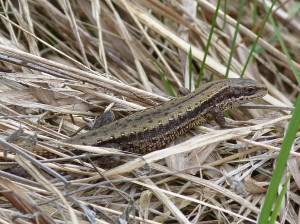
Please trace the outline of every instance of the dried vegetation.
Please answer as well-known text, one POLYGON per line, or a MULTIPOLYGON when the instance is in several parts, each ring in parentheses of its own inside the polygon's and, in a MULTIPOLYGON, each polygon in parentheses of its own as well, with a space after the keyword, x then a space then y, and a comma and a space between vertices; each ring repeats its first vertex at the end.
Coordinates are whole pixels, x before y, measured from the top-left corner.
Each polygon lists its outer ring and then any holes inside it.
MULTIPOLYGON (((0 219, 2 223, 118 223, 122 220, 139 223, 251 223, 256 220, 271 176, 275 159, 281 144, 289 115, 288 111, 234 109, 230 114, 238 128, 223 130, 212 124, 197 128, 165 149, 145 155, 143 160, 138 158, 114 168, 105 171, 97 166, 98 155, 102 153, 114 153, 115 150, 89 146, 68 146, 58 143, 85 125, 88 119, 90 123, 108 107, 115 111, 118 117, 166 101, 168 94, 153 61, 164 71, 173 89, 189 85, 189 67, 188 52, 192 47, 194 82, 197 78, 215 9, 213 1, 192 0, 172 1, 111 0, 101 1, 94 0, 52 1, 0 1, 3 12, 12 10, 13 14, 0 14, 0 128, 1 132, 0 171, 0 219), (148 163, 152 170, 145 176, 134 170, 148 163)), ((268 22, 253 58, 247 69, 246 76, 265 84, 270 93, 258 103, 279 106, 291 106, 300 90, 279 44, 272 39, 274 32, 272 27, 268 22)), ((206 63, 203 82, 224 78, 238 9, 238 1, 228 1, 226 12, 221 8, 206 63)), ((265 12, 262 5, 258 4, 258 14, 253 18, 253 1, 247 1, 245 7, 229 76, 235 78, 240 74, 265 12), (257 26, 253 26, 255 17, 258 21, 257 26)), ((295 2, 289 1, 273 12, 289 51, 294 59, 296 69, 300 72, 300 16, 290 10, 295 2)), ((296 223, 299 206, 299 154, 294 152, 291 156, 288 169, 292 176, 289 192, 280 215, 281 223, 296 223)))

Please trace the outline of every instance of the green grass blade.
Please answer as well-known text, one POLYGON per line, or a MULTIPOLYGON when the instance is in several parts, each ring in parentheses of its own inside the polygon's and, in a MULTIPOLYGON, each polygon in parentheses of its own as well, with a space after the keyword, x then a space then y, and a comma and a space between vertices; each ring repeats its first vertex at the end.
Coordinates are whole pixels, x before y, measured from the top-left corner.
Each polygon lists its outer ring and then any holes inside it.
POLYGON ((223 31, 221 32, 223 32, 226 26, 227 20, 227 4, 228 4, 227 0, 224 0, 223 9, 224 12, 223 23, 222 27, 219 29, 223 31))
POLYGON ((228 60, 227 67, 225 75, 226 80, 228 78, 229 70, 230 72, 231 63, 234 52, 236 40, 239 29, 240 21, 243 13, 243 9, 245 4, 245 0, 242 0, 240 5, 237 21, 235 29, 235 31, 231 45, 230 55, 228 60))
POLYGON ((15 14, 17 12, 0 12, 0 14, 15 14))
POLYGON ((190 47, 188 58, 189 58, 189 85, 188 87, 191 92, 192 86, 192 69, 193 63, 192 65, 193 61, 192 62, 193 58, 192 53, 192 48, 190 47))
POLYGON ((271 212, 273 205, 274 200, 275 202, 278 187, 282 178, 286 165, 289 155, 291 147, 294 141, 295 137, 300 125, 300 93, 297 98, 294 111, 291 119, 290 120, 288 128, 281 147, 274 171, 272 176, 270 185, 268 189, 258 222, 258 224, 266 224, 271 216, 271 212))
POLYGON ((156 63, 152 61, 151 63, 156 67, 158 71, 163 82, 163 83, 167 89, 167 90, 171 96, 175 97, 176 96, 169 82, 166 77, 166 76, 160 68, 156 63))
POLYGON ((216 24, 216 20, 218 16, 218 12, 220 7, 221 0, 218 0, 217 4, 216 9, 212 23, 212 24, 206 47, 205 46, 205 51, 203 61, 202 61, 198 77, 196 85, 196 88, 198 88, 201 82, 203 76, 203 72, 205 67, 205 64, 208 53, 208 49, 209 49, 212 38, 213 32, 216 24))
POLYGON ((273 0, 271 7, 267 10, 267 13, 263 22, 259 30, 256 38, 254 42, 253 43, 251 50, 248 56, 242 71, 240 76, 243 77, 248 65, 254 51, 256 47, 258 41, 264 29, 264 27, 268 19, 271 14, 273 6, 274 6, 277 1, 278 0, 273 0))
POLYGON ((291 175, 289 175, 285 182, 281 191, 275 204, 274 209, 272 213, 271 218, 268 224, 275 224, 278 214, 280 210, 281 206, 285 193, 286 193, 289 181, 290 181, 291 175))
POLYGON ((257 8, 258 8, 257 4, 257 0, 254 0, 253 3, 253 22, 252 27, 255 27, 257 24, 258 12, 257 8))
MULTIPOLYGON (((272 15, 270 15, 270 20, 274 29, 274 32, 279 42, 281 47, 282 47, 283 51, 285 54, 287 58, 291 69, 299 85, 300 85, 300 77, 298 72, 294 65, 294 64, 291 59, 289 52, 281 35, 274 19, 272 15)), ((267 8, 265 1, 263 1, 264 7, 267 8)))

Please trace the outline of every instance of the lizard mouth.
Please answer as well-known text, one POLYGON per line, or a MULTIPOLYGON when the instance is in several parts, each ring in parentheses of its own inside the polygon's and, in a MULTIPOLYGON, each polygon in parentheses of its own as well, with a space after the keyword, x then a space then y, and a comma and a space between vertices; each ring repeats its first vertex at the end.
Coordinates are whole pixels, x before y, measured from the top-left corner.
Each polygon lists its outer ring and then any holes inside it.
POLYGON ((261 86, 263 87, 260 87, 258 91, 258 95, 257 98, 261 98, 265 96, 266 94, 267 96, 268 91, 266 87, 265 86, 261 86))
POLYGON ((257 89, 255 94, 249 95, 245 97, 243 98, 245 99, 240 99, 241 104, 245 103, 249 103, 247 102, 255 100, 260 99, 265 96, 268 92, 266 87, 264 86, 262 86, 259 88, 256 87, 257 89))

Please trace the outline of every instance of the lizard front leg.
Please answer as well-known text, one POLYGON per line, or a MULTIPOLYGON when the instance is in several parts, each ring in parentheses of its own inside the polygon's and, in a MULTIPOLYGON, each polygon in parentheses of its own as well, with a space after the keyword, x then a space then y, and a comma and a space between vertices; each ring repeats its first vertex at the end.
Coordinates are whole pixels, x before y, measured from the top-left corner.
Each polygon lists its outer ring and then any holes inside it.
POLYGON ((222 128, 233 128, 237 126, 227 124, 225 119, 224 116, 223 112, 217 107, 210 107, 205 115, 205 118, 208 120, 213 120, 222 128))

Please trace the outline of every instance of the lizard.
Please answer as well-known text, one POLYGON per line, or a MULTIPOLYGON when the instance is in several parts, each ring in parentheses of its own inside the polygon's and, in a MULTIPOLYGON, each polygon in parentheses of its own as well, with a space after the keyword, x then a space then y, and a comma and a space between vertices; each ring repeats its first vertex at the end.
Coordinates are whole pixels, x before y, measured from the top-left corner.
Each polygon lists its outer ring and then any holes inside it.
POLYGON ((81 145, 95 145, 99 146, 112 143, 120 145, 122 150, 140 154, 145 154, 162 148, 189 130, 197 126, 208 122, 214 119, 218 125, 223 128, 230 127, 226 123, 223 115, 224 111, 231 109, 245 103, 261 98, 267 94, 267 88, 263 85, 251 79, 245 78, 232 78, 221 80, 213 81, 203 85, 194 91, 185 95, 170 100, 159 105, 142 110, 93 130, 74 136, 64 141, 67 143, 81 145))

